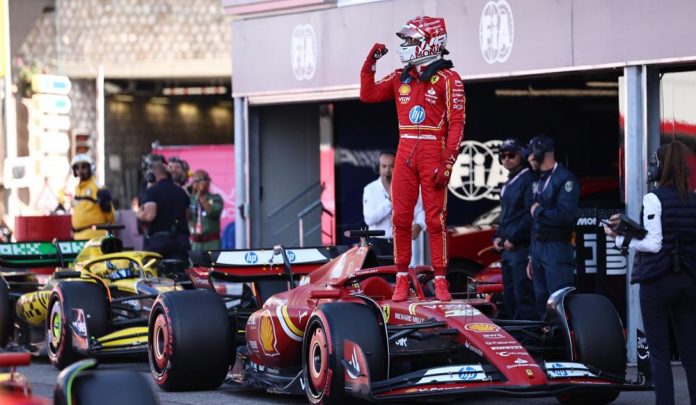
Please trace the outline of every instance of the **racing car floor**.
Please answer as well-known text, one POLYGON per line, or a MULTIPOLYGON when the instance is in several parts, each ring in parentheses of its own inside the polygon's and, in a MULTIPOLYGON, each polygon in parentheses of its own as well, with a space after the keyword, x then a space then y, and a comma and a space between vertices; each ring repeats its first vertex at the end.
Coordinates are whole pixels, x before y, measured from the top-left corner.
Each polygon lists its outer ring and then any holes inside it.
MULTIPOLYGON (((214 391, 182 392, 171 393, 162 391, 155 387, 153 382, 153 388, 158 395, 162 405, 177 405, 190 404, 194 405, 209 404, 220 405, 224 404, 241 403, 253 405, 270 404, 284 404, 293 405, 306 403, 304 397, 273 395, 255 391, 240 391, 225 385, 214 391)), ((30 367, 20 367, 18 371, 26 375, 33 385, 34 394, 46 397, 52 397, 58 371, 45 360, 34 360, 30 367)), ((654 394, 650 392, 623 392, 613 404, 620 405, 641 405, 654 404, 654 394)), ((673 367, 675 382, 676 404, 688 404, 688 394, 684 372, 680 365, 673 367)), ((143 374, 151 381, 148 363, 120 362, 110 362, 100 365, 99 369, 133 370, 143 374)), ((476 399, 458 402, 475 405, 486 405, 520 403, 520 399, 508 398, 489 398, 485 399, 476 399)), ((559 404, 553 397, 543 399, 524 399, 524 404, 559 404)), ((629 373, 635 374, 635 368, 629 368, 629 373)))

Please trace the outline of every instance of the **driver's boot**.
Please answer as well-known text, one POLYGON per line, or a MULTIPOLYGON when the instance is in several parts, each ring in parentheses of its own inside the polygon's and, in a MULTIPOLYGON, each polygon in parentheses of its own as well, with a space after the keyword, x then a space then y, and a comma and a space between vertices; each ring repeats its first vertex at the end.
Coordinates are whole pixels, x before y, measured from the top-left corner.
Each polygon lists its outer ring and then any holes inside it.
POLYGON ((436 299, 442 301, 451 301, 451 295, 449 291, 449 284, 444 276, 436 276, 434 282, 436 299))
POLYGON ((393 301, 404 301, 408 298, 409 288, 409 282, 407 273, 401 272, 397 273, 395 290, 394 291, 392 298, 393 301))

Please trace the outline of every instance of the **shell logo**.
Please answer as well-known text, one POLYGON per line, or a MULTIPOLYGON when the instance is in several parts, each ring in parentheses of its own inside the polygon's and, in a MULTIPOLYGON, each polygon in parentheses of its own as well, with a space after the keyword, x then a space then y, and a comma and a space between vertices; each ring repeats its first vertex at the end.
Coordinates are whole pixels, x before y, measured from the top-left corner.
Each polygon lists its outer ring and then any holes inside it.
POLYGON ((411 90, 410 86, 406 84, 402 84, 399 88, 399 94, 403 96, 404 96, 409 94, 411 90))
POLYGON ((270 312, 266 311, 261 315, 261 319, 259 323, 259 339, 263 350, 265 354, 270 355, 277 355, 277 340, 272 319, 270 315, 270 312))
POLYGON ((465 329, 481 333, 486 332, 496 332, 500 330, 501 329, 497 326, 493 324, 487 323, 470 323, 465 326, 465 329))

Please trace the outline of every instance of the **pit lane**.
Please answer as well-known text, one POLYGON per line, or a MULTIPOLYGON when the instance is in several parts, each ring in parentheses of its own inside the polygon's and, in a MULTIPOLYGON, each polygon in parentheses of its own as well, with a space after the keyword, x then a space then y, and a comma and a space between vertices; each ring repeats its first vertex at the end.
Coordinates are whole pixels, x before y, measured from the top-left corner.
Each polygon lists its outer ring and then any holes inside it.
MULTIPOLYGON (((162 405, 189 405, 238 403, 242 402, 250 405, 273 404, 282 404, 293 405, 307 403, 304 397, 273 395, 257 391, 239 391, 225 385, 215 391, 176 392, 172 393, 163 391, 155 387, 150 376, 149 365, 144 362, 111 362, 99 365, 99 369, 133 370, 145 376, 153 385, 162 405)), ((58 371, 45 360, 35 359, 30 367, 20 367, 18 371, 26 375, 33 385, 34 394, 45 397, 53 397, 53 391, 58 371)), ((620 405, 638 405, 654 403, 654 394, 650 392, 626 392, 621 394, 613 404, 620 405)), ((675 399, 677 404, 688 404, 688 393, 685 375, 681 367, 673 367, 675 383, 675 399)), ((508 398, 490 398, 486 399, 467 400, 465 404, 482 405, 487 405, 519 403, 520 399, 508 398)), ((543 399, 524 399, 524 403, 533 404, 559 404, 553 397, 543 399)), ((635 373, 635 369, 630 367, 629 374, 635 373)))

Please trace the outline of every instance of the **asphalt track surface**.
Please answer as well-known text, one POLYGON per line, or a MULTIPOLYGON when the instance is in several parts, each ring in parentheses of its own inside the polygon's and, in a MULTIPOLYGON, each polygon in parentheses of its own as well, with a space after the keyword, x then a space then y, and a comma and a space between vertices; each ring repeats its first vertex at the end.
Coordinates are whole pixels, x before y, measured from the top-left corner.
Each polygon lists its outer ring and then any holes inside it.
MULTIPOLYGON (((179 405, 190 404, 194 405, 211 404, 219 405, 240 403, 253 405, 262 404, 286 404, 290 405, 307 403, 304 397, 296 396, 272 395, 257 391, 240 391, 225 385, 215 391, 183 392, 165 392, 155 387, 153 382, 153 388, 158 395, 162 405, 179 405)), ((45 360, 35 359, 30 367, 20 367, 18 371, 27 376, 33 385, 34 395, 39 395, 45 397, 52 397, 55 383, 58 372, 45 360)), ((455 402, 476 405, 510 404, 514 403, 535 404, 559 404, 554 398, 532 399, 497 398, 463 400, 455 402)), ((618 405, 633 405, 654 404, 654 394, 650 392, 623 392, 613 404, 618 405)), ((100 365, 99 369, 133 370, 146 376, 148 381, 152 381, 147 362, 110 362, 100 365)), ((673 369, 675 381, 676 404, 688 404, 689 400, 684 372, 681 366, 674 365, 673 369)), ((115 391, 104 395, 114 395, 119 388, 115 387, 115 391)), ((635 369, 630 369, 629 374, 634 373, 635 369)))

